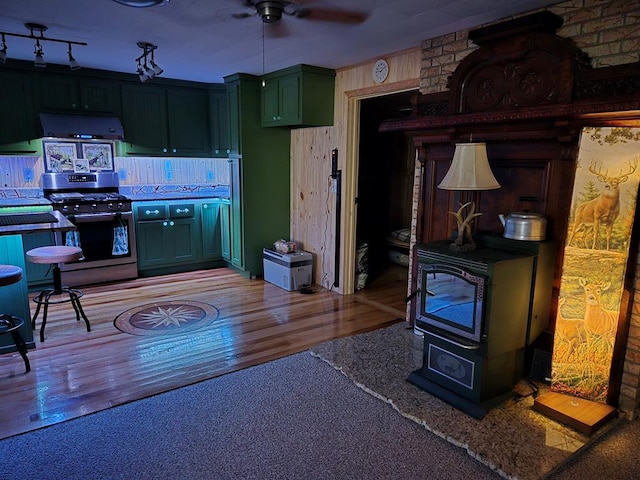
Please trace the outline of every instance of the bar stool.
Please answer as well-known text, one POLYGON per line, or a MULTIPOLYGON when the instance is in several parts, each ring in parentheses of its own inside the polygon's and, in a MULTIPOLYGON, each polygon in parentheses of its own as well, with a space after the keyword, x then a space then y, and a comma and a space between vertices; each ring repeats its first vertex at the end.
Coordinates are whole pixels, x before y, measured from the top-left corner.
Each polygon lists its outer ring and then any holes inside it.
MULTIPOLYGON (((19 331, 24 324, 24 319, 7 314, 0 314, 0 334, 11 334, 17 349, 24 361, 27 373, 31 370, 30 363, 27 354, 27 347, 19 331)), ((20 267, 12 265, 0 265, 0 287, 14 284, 21 280, 23 273, 20 267)))
POLYGON ((36 329, 36 320, 40 311, 40 308, 44 305, 42 322, 40 332, 40 341, 44 343, 44 333, 49 305, 71 302, 76 314, 77 321, 80 321, 80 316, 84 320, 88 333, 91 330, 89 321, 86 316, 81 306, 80 299, 83 295, 83 292, 77 289, 62 286, 60 270, 59 264, 80 260, 83 256, 82 249, 78 247, 68 246, 46 246, 34 248, 26 252, 27 259, 32 263, 41 264, 49 264, 52 268, 54 286, 39 293, 33 300, 37 305, 36 311, 32 320, 32 328, 36 329), (59 298, 64 294, 68 296, 59 298))

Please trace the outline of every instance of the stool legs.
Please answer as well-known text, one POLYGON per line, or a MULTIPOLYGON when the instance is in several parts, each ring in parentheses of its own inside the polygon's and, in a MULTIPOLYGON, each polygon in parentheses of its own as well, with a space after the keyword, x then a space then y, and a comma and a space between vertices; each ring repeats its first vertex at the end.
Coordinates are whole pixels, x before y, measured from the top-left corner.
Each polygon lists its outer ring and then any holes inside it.
POLYGON ((27 356, 27 347, 18 329, 24 324, 22 320, 7 314, 2 314, 0 317, 0 323, 7 329, 2 333, 11 333, 13 339, 17 349, 25 364, 26 372, 30 372, 31 368, 29 360, 27 356))
POLYGON ((42 322, 40 332, 40 341, 44 343, 44 332, 46 324, 48 309, 49 305, 70 302, 72 305, 76 314, 76 320, 80 321, 81 316, 86 325, 87 332, 91 331, 90 323, 83 310, 80 301, 84 293, 79 290, 62 286, 59 266, 54 263, 53 272, 54 288, 45 290, 38 294, 33 300, 37 305, 35 313, 32 319, 32 329, 36 330, 36 320, 39 314, 41 306, 44 305, 42 322), (68 298, 63 298, 59 300, 51 300, 52 295, 68 294, 68 298))

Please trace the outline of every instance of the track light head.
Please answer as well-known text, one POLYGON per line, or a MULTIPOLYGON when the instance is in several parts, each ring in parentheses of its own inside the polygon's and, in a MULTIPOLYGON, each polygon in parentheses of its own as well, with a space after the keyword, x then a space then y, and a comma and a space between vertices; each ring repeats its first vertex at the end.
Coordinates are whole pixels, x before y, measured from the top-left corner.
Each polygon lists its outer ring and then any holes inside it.
POLYGON ((44 55, 42 47, 40 44, 39 39, 37 39, 36 42, 34 53, 35 57, 34 64, 35 67, 42 68, 46 67, 46 63, 44 59, 44 55))
POLYGON ((71 44, 69 44, 68 57, 70 70, 74 71, 80 69, 81 67, 78 63, 73 56, 71 44))

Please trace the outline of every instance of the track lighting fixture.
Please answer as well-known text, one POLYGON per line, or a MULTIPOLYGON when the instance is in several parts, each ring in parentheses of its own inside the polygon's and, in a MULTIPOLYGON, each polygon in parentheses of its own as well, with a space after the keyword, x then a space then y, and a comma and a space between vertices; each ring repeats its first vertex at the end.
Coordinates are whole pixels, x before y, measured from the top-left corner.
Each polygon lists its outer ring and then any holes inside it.
POLYGON ((150 43, 141 41, 137 43, 137 46, 143 50, 143 53, 138 57, 135 60, 137 64, 137 71, 140 81, 144 83, 146 81, 162 74, 164 70, 155 63, 154 51, 157 49, 157 46, 150 43))
POLYGON ((34 51, 34 66, 41 68, 47 67, 44 58, 44 52, 41 42, 50 42, 67 43, 68 47, 69 65, 72 71, 80 68, 79 63, 72 57, 71 45, 87 46, 86 42, 78 42, 67 40, 45 37, 44 34, 48 27, 44 25, 33 23, 25 23, 24 26, 31 32, 28 34, 22 34, 6 32, 0 32, 2 40, 0 47, 0 63, 5 63, 7 58, 7 53, 6 36, 25 38, 35 40, 34 51), (38 35, 34 32, 40 33, 38 35))

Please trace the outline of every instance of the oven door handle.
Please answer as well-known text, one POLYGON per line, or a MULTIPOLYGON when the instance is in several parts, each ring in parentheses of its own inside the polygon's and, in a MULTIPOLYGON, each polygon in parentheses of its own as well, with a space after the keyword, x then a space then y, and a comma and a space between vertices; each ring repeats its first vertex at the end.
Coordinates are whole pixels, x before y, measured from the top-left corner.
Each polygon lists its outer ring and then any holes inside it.
POLYGON ((105 213, 85 214, 72 215, 72 214, 66 216, 74 223, 82 223, 88 221, 103 221, 114 220, 119 217, 126 219, 131 217, 131 212, 109 212, 105 213))

